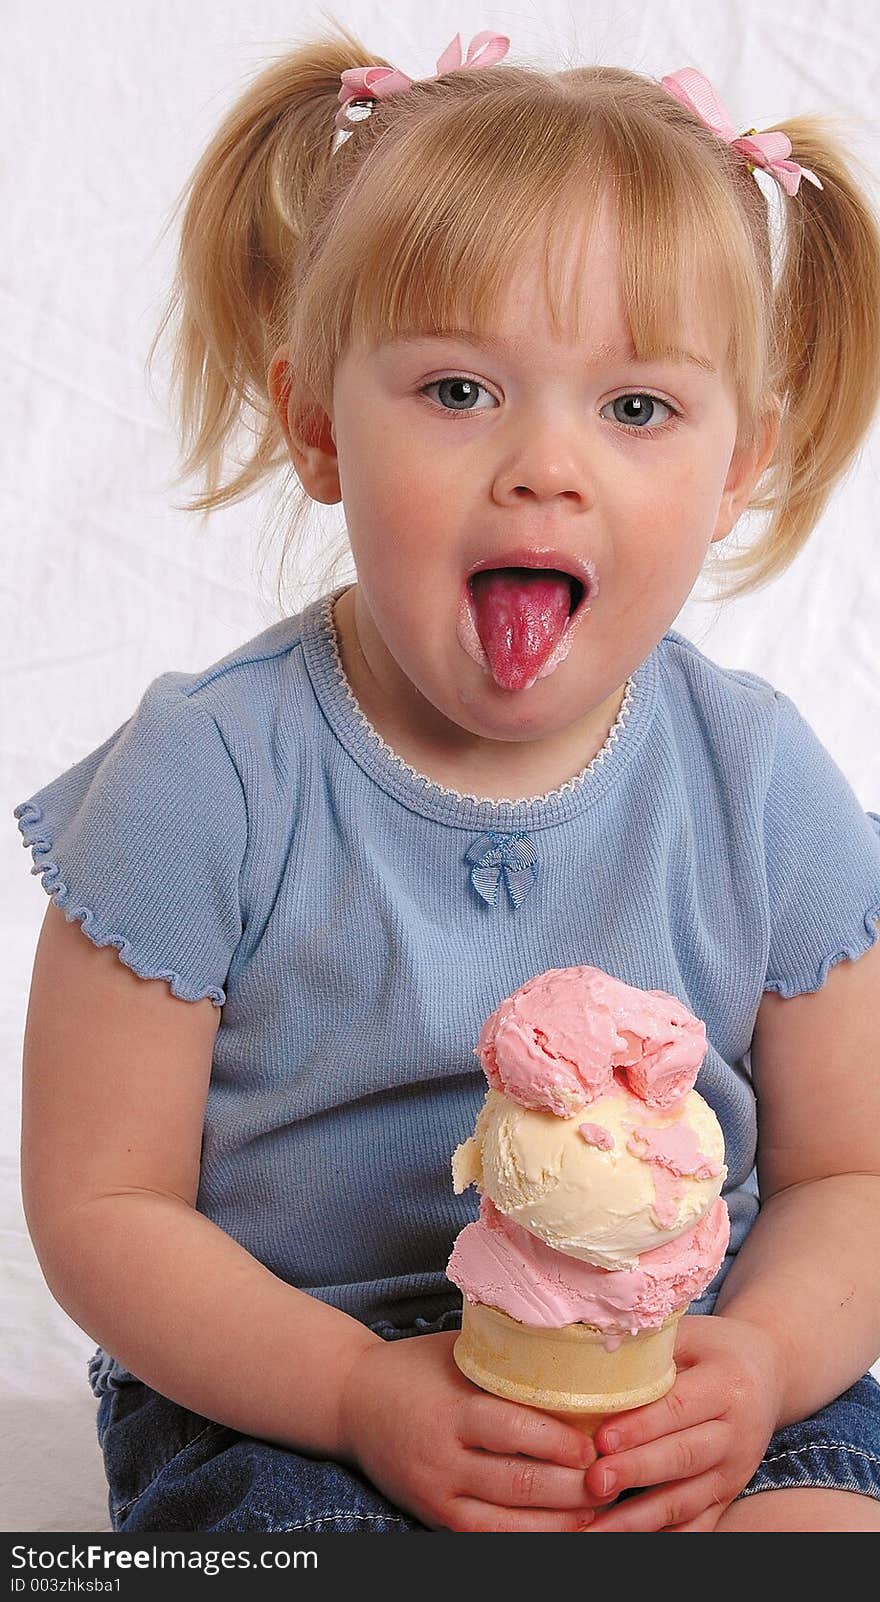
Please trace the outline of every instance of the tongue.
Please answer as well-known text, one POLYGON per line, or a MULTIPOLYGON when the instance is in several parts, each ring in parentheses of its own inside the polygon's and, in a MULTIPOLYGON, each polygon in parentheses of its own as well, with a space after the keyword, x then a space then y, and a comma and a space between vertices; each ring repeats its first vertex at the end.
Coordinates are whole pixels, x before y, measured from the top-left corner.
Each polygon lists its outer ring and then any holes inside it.
POLYGON ((471 590, 476 628, 496 683, 506 691, 531 687, 559 640, 569 616, 571 600, 570 584, 566 576, 553 570, 518 568, 486 569, 471 578, 471 590))

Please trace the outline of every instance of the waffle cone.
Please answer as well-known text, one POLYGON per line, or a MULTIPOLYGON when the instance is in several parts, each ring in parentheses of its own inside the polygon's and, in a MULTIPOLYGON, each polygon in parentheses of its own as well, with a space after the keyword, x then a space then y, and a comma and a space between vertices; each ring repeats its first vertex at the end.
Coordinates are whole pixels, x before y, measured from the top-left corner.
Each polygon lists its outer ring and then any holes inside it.
POLYGON ((673 1352, 678 1323, 686 1308, 677 1309, 658 1329, 645 1329, 626 1337, 614 1351, 607 1351, 604 1332, 581 1322, 554 1329, 523 1324, 493 1306, 463 1300, 462 1329, 452 1351, 459 1370, 479 1387, 510 1400, 541 1409, 593 1435, 601 1421, 610 1414, 641 1406, 664 1395, 673 1385, 676 1373, 673 1352))

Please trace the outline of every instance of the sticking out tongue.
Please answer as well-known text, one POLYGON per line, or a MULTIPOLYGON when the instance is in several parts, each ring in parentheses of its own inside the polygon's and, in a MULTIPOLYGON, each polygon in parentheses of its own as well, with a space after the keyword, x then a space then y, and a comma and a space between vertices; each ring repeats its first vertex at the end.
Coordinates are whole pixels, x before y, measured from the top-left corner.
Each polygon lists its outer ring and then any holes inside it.
POLYGON ((529 687, 535 680, 560 638, 570 613, 571 589, 567 576, 555 570, 511 567, 485 570, 474 575, 470 582, 475 625, 496 683, 505 690, 518 690, 529 687))

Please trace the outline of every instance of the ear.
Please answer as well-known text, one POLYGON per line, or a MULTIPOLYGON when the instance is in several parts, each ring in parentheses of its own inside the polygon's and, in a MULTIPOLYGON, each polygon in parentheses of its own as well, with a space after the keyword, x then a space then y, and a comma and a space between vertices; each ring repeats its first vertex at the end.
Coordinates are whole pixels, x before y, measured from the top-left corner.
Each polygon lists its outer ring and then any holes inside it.
POLYGON ((292 373, 288 348, 282 345, 272 358, 267 375, 269 396, 288 445, 290 455, 303 486, 312 499, 327 504, 337 504, 342 498, 332 420, 317 402, 294 406, 291 401, 292 373))
POLYGON ((711 543, 719 542, 726 538, 747 506, 754 487, 772 459, 778 442, 782 403, 776 395, 769 395, 766 401, 762 427, 757 443, 749 450, 735 451, 732 457, 719 508, 711 543))

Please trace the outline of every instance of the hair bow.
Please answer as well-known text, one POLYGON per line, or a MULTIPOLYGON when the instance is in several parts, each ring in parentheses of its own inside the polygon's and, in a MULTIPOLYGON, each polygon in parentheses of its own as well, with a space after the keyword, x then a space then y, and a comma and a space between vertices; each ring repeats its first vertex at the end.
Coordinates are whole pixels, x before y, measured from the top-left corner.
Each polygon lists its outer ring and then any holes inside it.
POLYGON ((388 98, 411 87, 415 81, 426 81, 454 70, 481 68, 493 65, 507 53, 511 40, 506 36, 487 30, 474 36, 463 61, 460 33, 456 35, 436 62, 437 72, 423 80, 415 80, 395 68, 380 66, 360 66, 344 70, 341 74, 342 86, 339 92, 340 109, 335 118, 335 129, 349 129, 348 106, 353 101, 372 101, 388 98))
POLYGON ((524 833, 513 834, 492 830, 479 837, 464 854, 466 859, 471 865, 470 880, 478 893, 489 905, 495 905, 502 875, 515 908, 519 907, 536 880, 538 855, 533 841, 524 833))
POLYGON ((752 128, 744 135, 737 137, 729 114, 707 78, 695 68, 685 68, 661 79, 661 86, 680 103, 696 114, 707 127, 745 157, 752 172, 757 165, 771 173, 790 196, 797 193, 802 176, 822 190, 823 185, 815 173, 788 159, 792 149, 790 139, 780 131, 761 133, 752 128))

